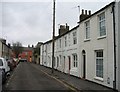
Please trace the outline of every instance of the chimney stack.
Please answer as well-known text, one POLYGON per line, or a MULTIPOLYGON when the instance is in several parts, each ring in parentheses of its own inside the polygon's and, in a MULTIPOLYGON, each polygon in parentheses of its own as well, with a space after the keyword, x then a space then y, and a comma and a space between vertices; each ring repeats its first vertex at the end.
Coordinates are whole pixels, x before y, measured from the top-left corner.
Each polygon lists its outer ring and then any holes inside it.
POLYGON ((69 32, 69 27, 67 23, 65 24, 67 25, 60 25, 59 31, 59 35, 65 34, 68 30, 69 32))
POLYGON ((85 15, 87 15, 87 10, 85 10, 85 15))
POLYGON ((82 9, 82 12, 79 18, 80 18, 80 22, 81 21, 85 19, 91 15, 91 11, 89 9, 89 11, 82 9), (85 15, 84 13, 85 10, 85 15))
POLYGON ((89 9, 89 15, 91 15, 91 11, 89 9))
POLYGON ((84 15, 84 9, 82 9, 82 15, 84 15))

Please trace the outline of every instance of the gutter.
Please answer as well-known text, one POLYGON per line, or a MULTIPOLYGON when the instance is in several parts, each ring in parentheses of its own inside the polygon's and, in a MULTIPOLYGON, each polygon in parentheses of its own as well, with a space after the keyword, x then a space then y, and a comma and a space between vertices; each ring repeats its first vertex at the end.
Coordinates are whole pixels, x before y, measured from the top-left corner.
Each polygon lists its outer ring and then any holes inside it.
POLYGON ((114 43, 114 75, 113 88, 114 89, 116 90, 116 68, 117 70, 116 62, 117 58, 116 60, 116 34, 115 21, 115 4, 114 2, 112 7, 113 15, 113 33, 114 39, 113 37, 114 43))

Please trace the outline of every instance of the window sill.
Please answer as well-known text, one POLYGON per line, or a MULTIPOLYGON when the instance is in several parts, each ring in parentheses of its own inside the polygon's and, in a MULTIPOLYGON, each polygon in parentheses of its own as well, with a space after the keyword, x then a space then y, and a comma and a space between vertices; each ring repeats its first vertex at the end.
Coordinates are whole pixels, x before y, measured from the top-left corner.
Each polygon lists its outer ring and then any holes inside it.
POLYGON ((102 82, 104 81, 103 78, 98 77, 94 77, 94 79, 102 82))
POLYGON ((77 67, 74 67, 70 70, 74 71, 77 71, 77 67))
POLYGON ((84 42, 87 42, 91 40, 92 39, 84 39, 84 42))
POLYGON ((73 45, 77 45, 77 43, 73 43, 73 45))
POLYGON ((101 36, 96 39, 98 40, 103 39, 107 37, 106 34, 105 36, 101 36))

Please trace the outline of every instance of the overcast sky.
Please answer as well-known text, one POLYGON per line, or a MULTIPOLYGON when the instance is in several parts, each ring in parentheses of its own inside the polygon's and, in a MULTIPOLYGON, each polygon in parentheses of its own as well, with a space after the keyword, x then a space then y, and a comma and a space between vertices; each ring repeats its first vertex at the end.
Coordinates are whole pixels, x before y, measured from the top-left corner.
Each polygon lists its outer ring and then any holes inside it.
MULTIPOLYGON (((10 43, 18 41, 22 43, 24 47, 25 46, 32 45, 32 44, 36 46, 37 42, 44 42, 50 40, 52 37, 52 18, 53 4, 52 0, 11 0, 1 0, 0 3, 0 38, 5 38, 7 41, 7 43, 10 43)), ((81 9, 85 9, 93 11, 91 12, 93 13, 100 9, 114 0, 56 0, 56 36, 58 33, 58 28, 60 24, 63 24, 68 23, 68 24, 70 27, 70 29, 76 26, 77 26, 78 18, 81 12, 81 9), (79 10, 78 5, 79 7, 80 5, 80 13, 79 10)))

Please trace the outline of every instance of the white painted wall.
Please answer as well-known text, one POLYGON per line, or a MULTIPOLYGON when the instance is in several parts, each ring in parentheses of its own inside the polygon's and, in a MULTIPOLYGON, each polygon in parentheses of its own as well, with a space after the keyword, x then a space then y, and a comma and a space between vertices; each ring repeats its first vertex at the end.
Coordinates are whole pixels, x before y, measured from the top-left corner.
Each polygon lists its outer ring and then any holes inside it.
POLYGON ((80 55, 81 53, 80 58, 80 63, 81 61, 80 68, 81 66, 80 77, 84 76, 83 75, 83 69, 82 54, 82 50, 85 50, 86 52, 86 79, 90 80, 109 87, 113 87, 113 78, 114 74, 113 71, 114 67, 113 64, 114 66, 113 57, 113 29, 112 16, 111 9, 110 7, 93 16, 87 20, 86 20, 81 23, 80 24, 80 55), (103 80, 99 80, 96 76, 96 69, 95 52, 97 50, 99 50, 102 49, 104 53, 104 61, 103 65, 104 69, 104 76, 103 80), (107 35, 105 37, 101 38, 99 38, 99 34, 98 31, 99 33, 98 22, 98 15, 102 13, 103 12, 105 12, 106 20, 106 25, 107 35), (89 41, 86 41, 85 38, 85 25, 84 23, 89 20, 90 20, 90 37, 91 37, 89 41), (110 78, 110 84, 107 83, 108 78, 110 78))
POLYGON ((56 61, 55 65, 56 63, 55 68, 56 69, 62 72, 69 73, 72 75, 79 76, 78 68, 73 68, 73 58, 72 54, 75 54, 76 53, 78 57, 78 67, 79 65, 79 53, 78 46, 79 48, 78 42, 79 44, 78 39, 79 35, 78 31, 79 27, 77 28, 65 35, 55 40, 55 63, 56 61), (77 43, 75 46, 73 43, 73 38, 72 35, 73 37, 73 32, 77 31, 75 32, 77 32, 77 43), (71 69, 69 72, 68 65, 69 67, 68 57, 69 55, 71 58, 71 69), (65 37, 67 37, 67 45, 65 48, 65 37), (59 65, 57 68, 57 56, 59 59, 59 65), (60 46, 60 38, 61 40, 61 49, 60 46), (65 58, 65 63, 64 60, 64 56, 65 58), (61 59, 60 61, 60 57, 61 55, 61 59))
POLYGON ((48 61, 47 66, 52 68, 52 42, 51 42, 47 44, 47 63, 48 61))
MULTIPOLYGON (((111 6, 94 15, 88 19, 80 23, 80 26, 74 29, 70 32, 59 38, 55 40, 55 69, 66 73, 70 73, 72 75, 77 76, 82 78, 83 76, 83 60, 82 51, 85 50, 86 52, 86 79, 103 85, 113 88, 114 74, 114 51, 113 28, 113 21, 112 4, 111 6), (104 55, 103 67, 104 69, 104 75, 102 81, 101 79, 96 77, 96 68, 95 51, 97 50, 101 50, 102 48, 104 55), (98 15, 102 13, 105 12, 106 22, 106 29, 107 35, 104 37, 99 37, 98 19, 98 15), (90 20, 90 37, 89 41, 87 40, 85 40, 85 25, 84 23, 89 20, 90 20), (78 59, 78 66, 77 68, 73 68, 73 58, 72 54, 75 54, 76 52, 78 59), (76 31, 77 33, 77 44, 75 45, 73 45, 73 40, 72 33, 76 31), (71 70, 68 69, 69 63, 68 56, 72 57, 71 58, 71 70), (61 65, 60 62, 58 68, 57 66, 57 57, 59 57, 59 62, 60 60, 60 54, 61 56, 61 65), (67 37, 67 47, 64 46, 64 38, 67 37), (61 38, 61 48, 60 48, 59 44, 60 45, 59 41, 61 38), (64 55, 65 57, 65 63, 64 60, 64 55), (109 81, 110 83, 107 82, 109 81)), ((42 61, 44 66, 51 67, 52 63, 52 42, 44 44, 41 48, 42 50, 42 61)), ((117 30, 120 29, 120 4, 118 5, 116 9, 116 17, 119 19, 116 19, 116 22, 118 22, 118 25, 116 26, 117 32, 116 34, 118 34, 117 36, 117 42, 118 47, 120 47, 120 37, 120 31, 117 30), (118 8, 119 10, 119 11, 117 10, 118 8)), ((120 71, 118 71, 120 68, 120 61, 119 63, 120 57, 120 48, 118 48, 117 49, 117 63, 118 67, 117 74, 117 87, 120 91, 120 78, 119 80, 120 75, 120 71)))
POLYGON ((117 62, 116 63, 117 67, 116 71, 117 69, 117 74, 116 78, 117 76, 116 86, 119 91, 120 91, 120 70, 119 72, 120 68, 120 1, 116 3, 115 8, 115 14, 116 28, 116 37, 117 51, 116 49, 117 53, 117 62))
POLYGON ((43 45, 44 44, 40 45, 40 54, 41 52, 40 57, 40 65, 43 65, 43 45))

